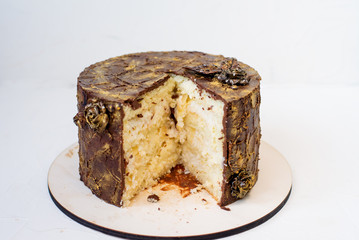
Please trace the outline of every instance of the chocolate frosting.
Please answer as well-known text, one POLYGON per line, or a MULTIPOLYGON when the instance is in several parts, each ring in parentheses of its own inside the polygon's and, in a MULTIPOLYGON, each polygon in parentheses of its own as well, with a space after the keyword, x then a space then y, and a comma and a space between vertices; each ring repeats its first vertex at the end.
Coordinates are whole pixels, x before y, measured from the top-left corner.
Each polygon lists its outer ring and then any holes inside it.
POLYGON ((187 70, 205 66, 214 66, 219 70, 226 60, 232 60, 220 55, 213 55, 197 52, 174 51, 172 52, 150 52, 130 54, 109 59, 92 65, 85 69, 80 75, 78 79, 78 83, 81 88, 91 93, 91 95, 101 98, 105 96, 109 100, 123 102, 131 102, 146 92, 154 88, 159 84, 168 78, 170 73, 189 77, 197 82, 202 87, 229 102, 247 95, 252 92, 254 88, 258 87, 260 78, 257 72, 252 68, 242 62, 236 61, 237 65, 246 72, 250 84, 233 89, 230 85, 214 80, 211 76, 201 75, 187 70))
POLYGON ((256 182, 258 171, 260 135, 259 115, 260 95, 259 84, 261 78, 255 70, 242 62, 219 55, 212 55, 199 52, 171 51, 173 52, 150 52, 130 54, 113 58, 91 65, 82 72, 78 79, 78 113, 74 119, 79 128, 79 142, 80 172, 81 180, 98 196, 108 202, 118 206, 123 205, 121 200, 124 187, 124 175, 126 164, 123 153, 122 142, 122 123, 124 115, 122 104, 128 104, 135 109, 141 106, 141 95, 161 85, 173 74, 185 76, 192 80, 200 88, 210 93, 215 98, 223 101, 225 114, 223 122, 225 136, 224 143, 224 175, 223 195, 218 205, 223 206, 235 201, 245 195, 256 182))

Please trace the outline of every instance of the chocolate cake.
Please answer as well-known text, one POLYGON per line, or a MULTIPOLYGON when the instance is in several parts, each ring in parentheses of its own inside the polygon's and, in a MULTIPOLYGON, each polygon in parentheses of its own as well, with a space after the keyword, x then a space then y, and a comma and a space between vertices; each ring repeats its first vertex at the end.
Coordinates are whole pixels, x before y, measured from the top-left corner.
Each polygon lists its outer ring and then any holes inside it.
POLYGON ((142 190, 157 183, 158 179, 169 172, 175 165, 180 164, 195 177, 220 205, 224 206, 244 197, 256 183, 258 173, 259 148, 261 135, 259 115, 260 95, 260 77, 254 69, 236 59, 196 52, 173 51, 171 52, 150 52, 130 54, 109 59, 89 66, 79 75, 77 88, 78 114, 73 118, 79 130, 79 170, 81 179, 95 195, 109 203, 119 206, 129 206, 132 198, 142 190))

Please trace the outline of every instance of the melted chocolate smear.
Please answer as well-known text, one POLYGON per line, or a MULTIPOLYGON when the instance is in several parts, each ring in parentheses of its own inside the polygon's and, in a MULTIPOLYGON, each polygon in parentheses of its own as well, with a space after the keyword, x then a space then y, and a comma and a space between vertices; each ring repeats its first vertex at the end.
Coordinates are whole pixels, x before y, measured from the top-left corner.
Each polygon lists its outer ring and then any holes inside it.
POLYGON ((159 181, 160 184, 168 184, 161 188, 162 191, 166 191, 174 189, 173 185, 176 185, 180 190, 182 197, 184 198, 190 195, 191 194, 191 190, 196 188, 200 183, 193 175, 189 174, 185 174, 185 169, 183 165, 177 165, 173 168, 172 168, 171 172, 162 177, 159 181))

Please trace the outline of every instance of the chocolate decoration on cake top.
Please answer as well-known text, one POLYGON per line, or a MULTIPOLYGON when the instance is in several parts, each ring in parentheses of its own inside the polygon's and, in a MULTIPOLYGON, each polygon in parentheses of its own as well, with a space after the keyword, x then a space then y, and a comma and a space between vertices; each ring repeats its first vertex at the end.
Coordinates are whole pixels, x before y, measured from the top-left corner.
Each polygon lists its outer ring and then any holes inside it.
POLYGON ((226 58, 221 64, 220 66, 214 65, 215 64, 210 65, 204 64, 200 66, 192 67, 185 67, 185 68, 198 74, 204 76, 211 78, 210 80, 218 79, 222 83, 230 85, 232 89, 237 89, 236 85, 237 86, 242 85, 247 85, 251 78, 247 78, 247 74, 245 70, 241 68, 240 64, 238 62, 235 58, 226 58))
POLYGON ((96 63, 90 66, 83 71, 78 78, 78 84, 85 90, 100 98, 106 97, 108 99, 134 104, 134 108, 138 107, 136 98, 162 84, 169 76, 169 74, 175 74, 185 76, 195 80, 198 85, 217 95, 227 101, 231 101, 249 94, 253 89, 257 87, 260 80, 258 73, 252 68, 245 64, 232 58, 227 58, 221 55, 213 55, 197 52, 174 51, 172 52, 151 52, 130 54, 108 59, 108 60, 96 63), (218 81, 212 81, 215 74, 218 81), (199 69, 204 67, 202 73, 199 69), (187 71, 190 69, 194 71, 187 71))

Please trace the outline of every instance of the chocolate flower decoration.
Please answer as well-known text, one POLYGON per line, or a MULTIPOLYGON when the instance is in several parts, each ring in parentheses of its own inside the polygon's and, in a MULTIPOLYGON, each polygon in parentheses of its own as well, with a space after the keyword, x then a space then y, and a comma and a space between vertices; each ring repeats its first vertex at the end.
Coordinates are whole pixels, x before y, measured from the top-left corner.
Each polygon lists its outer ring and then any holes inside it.
POLYGON ((255 181, 255 176, 246 171, 246 170, 243 169, 239 171, 239 173, 232 179, 231 188, 231 194, 232 196, 237 198, 238 199, 243 198, 250 190, 254 185, 255 181))
POLYGON ((207 77, 216 78, 221 82, 228 85, 233 86, 247 85, 249 83, 249 79, 246 72, 240 67, 236 59, 232 58, 226 58, 221 64, 221 66, 213 65, 215 64, 209 65, 204 64, 199 66, 193 67, 186 67, 186 69, 194 72, 197 74, 207 77))
POLYGON ((222 71, 218 74, 215 77, 222 82, 231 85, 245 85, 249 83, 249 80, 245 71, 238 66, 238 63, 235 67, 236 60, 233 58, 229 59, 226 59, 222 64, 222 71))
POLYGON ((87 104, 85 107, 85 117, 86 121, 92 129, 93 129, 98 132, 103 132, 105 129, 109 121, 109 117, 106 113, 106 109, 103 103, 101 102, 94 102, 87 104))
POLYGON ((79 127, 81 126, 81 121, 83 118, 83 114, 80 112, 76 114, 73 119, 74 123, 79 127))

